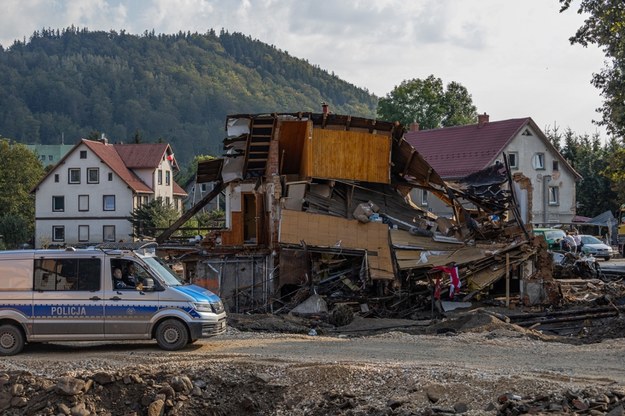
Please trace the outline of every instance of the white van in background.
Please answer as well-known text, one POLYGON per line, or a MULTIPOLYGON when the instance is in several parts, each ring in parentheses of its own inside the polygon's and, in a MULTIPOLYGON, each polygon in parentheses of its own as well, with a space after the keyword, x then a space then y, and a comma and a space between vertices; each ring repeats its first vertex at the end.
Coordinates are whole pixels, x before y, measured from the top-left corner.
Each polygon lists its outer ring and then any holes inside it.
POLYGON ((87 249, 0 251, 0 355, 13 355, 19 353, 27 342, 155 339, 161 349, 178 350, 200 338, 221 334, 226 330, 226 313, 219 297, 206 289, 184 283, 155 253, 156 243, 110 243, 87 249), (114 282, 113 273, 115 269, 132 272, 123 275, 124 284, 114 282))

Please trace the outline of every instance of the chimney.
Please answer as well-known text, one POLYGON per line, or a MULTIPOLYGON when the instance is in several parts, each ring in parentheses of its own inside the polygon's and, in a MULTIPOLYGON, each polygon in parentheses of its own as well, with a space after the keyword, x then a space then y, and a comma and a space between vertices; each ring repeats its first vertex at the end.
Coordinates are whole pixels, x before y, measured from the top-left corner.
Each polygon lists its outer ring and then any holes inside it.
POLYGON ((418 122, 415 121, 410 124, 409 131, 414 132, 419 131, 419 129, 420 127, 418 122))
POLYGON ((322 112, 325 116, 326 115, 329 113, 329 107, 327 103, 323 102, 322 103, 322 112))
POLYGON ((100 141, 104 144, 108 144, 108 140, 103 132, 102 134, 101 132, 101 137, 100 141))
POLYGON ((484 126, 485 124, 489 122, 489 116, 485 111, 484 114, 478 114, 478 128, 480 128, 484 126))

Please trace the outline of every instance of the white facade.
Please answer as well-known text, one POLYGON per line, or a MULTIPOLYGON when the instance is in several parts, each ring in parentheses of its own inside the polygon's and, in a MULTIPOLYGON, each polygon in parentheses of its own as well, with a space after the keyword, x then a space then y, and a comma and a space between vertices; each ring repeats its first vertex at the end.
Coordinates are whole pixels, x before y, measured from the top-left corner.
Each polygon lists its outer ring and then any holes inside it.
POLYGON ((110 241, 132 241, 132 225, 129 220, 133 209, 158 197, 180 210, 180 197, 173 198, 173 174, 170 161, 164 159, 157 169, 143 169, 132 171, 148 186, 144 189, 153 188, 155 192, 136 193, 128 183, 83 142, 82 142, 44 178, 35 191, 35 247, 39 248, 54 245, 78 245, 93 244, 110 241), (162 185, 158 183, 158 170, 162 171, 162 185))
MULTIPOLYGON (((503 161, 503 153, 509 156, 511 173, 520 172, 530 180, 532 188, 531 195, 531 218, 527 215, 529 211, 529 195, 523 190, 516 188, 517 201, 524 221, 534 224, 551 223, 570 223, 576 211, 576 177, 554 148, 540 137, 542 133, 534 131, 531 126, 526 125, 508 144, 498 156, 498 161, 503 161)), ((421 189, 416 189, 411 192, 412 201, 418 206, 439 216, 450 217, 454 214, 448 205, 439 200, 432 194, 425 194, 421 189)))

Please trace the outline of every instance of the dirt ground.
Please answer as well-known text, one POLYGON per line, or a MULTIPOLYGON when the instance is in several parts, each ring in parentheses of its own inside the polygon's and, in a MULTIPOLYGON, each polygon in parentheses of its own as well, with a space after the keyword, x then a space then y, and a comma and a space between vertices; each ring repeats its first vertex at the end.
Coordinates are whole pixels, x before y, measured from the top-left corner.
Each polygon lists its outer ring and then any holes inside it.
MULTIPOLYGON (((153 342, 28 345, 23 353, 0 360, 0 409, 3 415, 381 415, 466 414, 470 415, 563 414, 623 415, 625 399, 625 343, 622 337, 591 343, 562 340, 501 321, 485 313, 472 313, 425 326, 409 320, 365 320, 361 318, 338 330, 307 320, 266 315, 252 316, 231 316, 231 327, 225 335, 201 340, 180 352, 163 352, 153 342)), ((615 326, 623 322, 621 317, 613 319, 615 326)))

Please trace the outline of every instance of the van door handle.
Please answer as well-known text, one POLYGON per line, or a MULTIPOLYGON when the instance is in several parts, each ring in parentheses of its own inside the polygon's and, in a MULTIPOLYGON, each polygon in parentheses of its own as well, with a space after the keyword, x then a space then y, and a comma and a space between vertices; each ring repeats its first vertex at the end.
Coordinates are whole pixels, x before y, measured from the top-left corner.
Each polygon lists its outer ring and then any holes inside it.
POLYGON ((121 298, 117 296, 113 296, 115 297, 110 298, 110 300, 121 300, 121 298))
POLYGON ((93 301, 101 300, 101 298, 97 296, 94 296, 89 299, 90 300, 95 300, 93 301))

